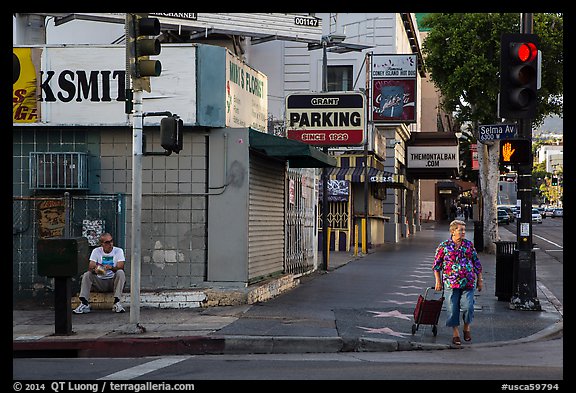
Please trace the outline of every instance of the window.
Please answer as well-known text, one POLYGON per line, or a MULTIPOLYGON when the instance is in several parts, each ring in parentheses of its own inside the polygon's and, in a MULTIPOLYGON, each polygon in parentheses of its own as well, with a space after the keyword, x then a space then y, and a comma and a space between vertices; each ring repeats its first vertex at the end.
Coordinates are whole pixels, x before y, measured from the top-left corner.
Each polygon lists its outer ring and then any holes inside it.
POLYGON ((353 91, 353 66, 327 66, 327 91, 353 91))
POLYGON ((88 172, 87 167, 87 154, 80 152, 30 152, 30 180, 29 185, 30 189, 87 189, 88 172))

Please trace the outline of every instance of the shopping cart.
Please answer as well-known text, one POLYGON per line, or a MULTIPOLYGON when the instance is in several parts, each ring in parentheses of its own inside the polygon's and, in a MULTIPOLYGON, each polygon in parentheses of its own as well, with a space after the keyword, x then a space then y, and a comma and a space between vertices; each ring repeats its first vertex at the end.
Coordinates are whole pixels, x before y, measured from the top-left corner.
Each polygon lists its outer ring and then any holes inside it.
POLYGON ((420 324, 428 325, 432 325, 432 332, 435 337, 437 334, 437 326, 444 299, 444 290, 440 291, 435 291, 434 287, 427 287, 424 294, 419 295, 414 312, 414 323, 412 326, 412 334, 415 334, 418 329, 420 324), (429 290, 433 294, 428 297, 429 290))

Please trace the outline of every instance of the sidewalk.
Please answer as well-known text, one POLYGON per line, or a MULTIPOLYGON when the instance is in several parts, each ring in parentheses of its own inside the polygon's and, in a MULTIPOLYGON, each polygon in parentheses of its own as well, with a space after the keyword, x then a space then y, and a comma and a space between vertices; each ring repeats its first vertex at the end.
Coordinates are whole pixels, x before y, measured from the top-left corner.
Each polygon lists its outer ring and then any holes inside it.
MULTIPOLYGON (((108 310, 96 310, 88 314, 72 315, 72 335, 54 336, 54 309, 13 310, 13 357, 97 357, 130 357, 190 354, 285 353, 418 350, 455 348, 451 343, 451 329, 445 326, 445 305, 440 316, 435 337, 431 325, 418 325, 415 333, 413 313, 418 295, 434 284, 431 266, 436 246, 449 235, 447 224, 426 223, 418 232, 396 244, 381 247, 364 256, 355 257, 349 252, 330 252, 328 272, 317 272, 301 277, 298 286, 266 302, 233 306, 179 309, 140 308, 140 324, 145 331, 138 330, 130 320, 130 310, 120 315, 108 310)), ((484 270, 484 291, 477 292, 472 344, 464 342, 461 347, 478 346, 497 346, 561 336, 563 327, 562 304, 538 281, 538 296, 542 311, 511 311, 508 301, 498 301, 495 295, 495 255, 479 253, 484 270)), ((515 235, 505 229, 500 229, 501 240, 515 240, 515 235)), ((473 227, 469 224, 468 238, 473 238, 473 227)))

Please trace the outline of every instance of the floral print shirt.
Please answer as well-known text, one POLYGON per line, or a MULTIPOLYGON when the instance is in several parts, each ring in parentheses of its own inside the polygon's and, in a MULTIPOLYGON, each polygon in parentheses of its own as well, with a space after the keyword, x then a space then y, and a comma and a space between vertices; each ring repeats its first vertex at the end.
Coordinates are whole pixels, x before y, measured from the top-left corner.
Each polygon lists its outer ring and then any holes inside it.
POLYGON ((448 288, 473 289, 475 286, 476 275, 482 272, 482 266, 472 242, 463 238, 460 247, 456 249, 456 244, 451 238, 442 242, 437 248, 433 265, 433 270, 441 272, 444 286, 448 288))

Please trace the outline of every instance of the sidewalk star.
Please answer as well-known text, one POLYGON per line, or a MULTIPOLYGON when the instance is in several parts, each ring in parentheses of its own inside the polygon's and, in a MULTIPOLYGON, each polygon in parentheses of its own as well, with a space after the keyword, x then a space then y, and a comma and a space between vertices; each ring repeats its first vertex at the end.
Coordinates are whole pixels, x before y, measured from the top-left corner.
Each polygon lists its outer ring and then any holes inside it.
POLYGON ((379 302, 382 302, 393 303, 398 305, 413 304, 415 303, 412 301, 407 301, 389 300, 383 300, 379 302))
POLYGON ((396 310, 387 312, 372 311, 368 311, 371 313, 375 313, 374 317, 378 318, 381 317, 391 317, 408 320, 411 320, 410 314, 404 314, 398 311, 399 310, 396 310))
POLYGON ((404 338, 404 336, 410 335, 410 333, 407 333, 397 332, 389 328, 369 328, 365 327, 357 326, 359 328, 365 330, 369 333, 386 334, 393 336, 404 338))

